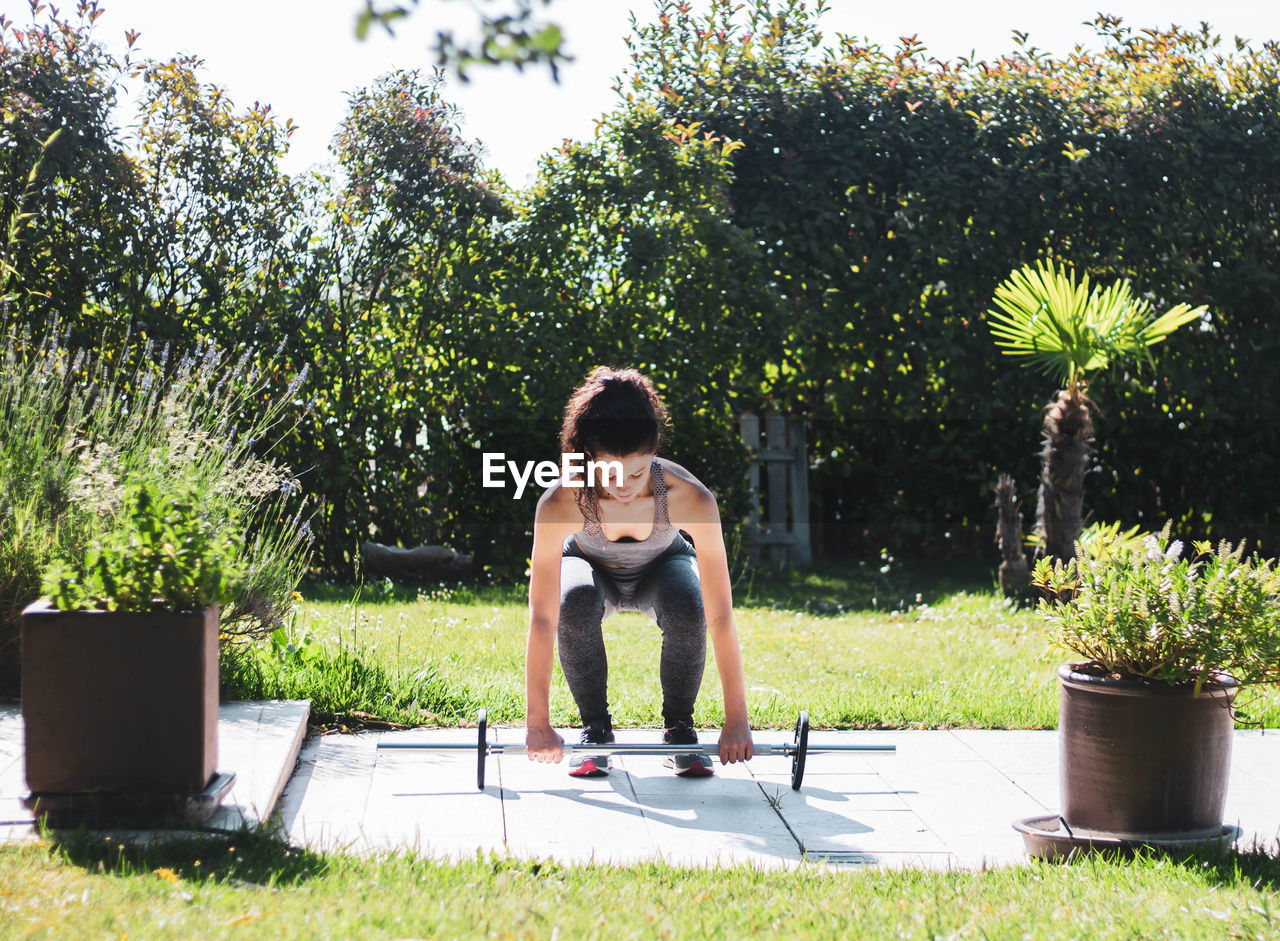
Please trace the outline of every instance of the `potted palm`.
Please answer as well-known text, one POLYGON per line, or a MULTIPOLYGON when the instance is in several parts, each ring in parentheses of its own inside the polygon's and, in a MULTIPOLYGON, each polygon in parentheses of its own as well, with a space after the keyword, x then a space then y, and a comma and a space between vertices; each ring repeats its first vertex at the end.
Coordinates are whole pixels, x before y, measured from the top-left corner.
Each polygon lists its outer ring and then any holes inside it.
POLYGON ((233 537, 203 518, 195 488, 170 483, 163 495, 153 483, 145 482, 129 486, 117 525, 106 537, 77 556, 56 558, 44 576, 45 598, 25 608, 22 623, 22 701, 28 804, 41 813, 74 820, 84 815, 166 816, 184 812, 194 794, 214 803, 230 783, 229 776, 215 774, 217 747, 219 607, 234 599, 245 574, 233 537))
POLYGON ((1074 659, 1057 671, 1062 686, 1059 731, 1061 829, 1023 820, 1018 825, 1033 852, 1051 856, 1083 845, 1187 845, 1221 842, 1233 829, 1223 827, 1222 814, 1227 791, 1236 695, 1245 686, 1280 682, 1280 578, 1274 560, 1244 555, 1244 544, 1195 542, 1188 558, 1167 524, 1162 532, 1139 541, 1117 531, 1099 535, 1068 561, 1039 559, 1032 582, 1045 593, 1038 610, 1049 626, 1052 643, 1074 659))
POLYGON ((1151 348, 1182 326, 1203 317, 1207 308, 1178 304, 1158 316, 1148 301, 1134 297, 1129 281, 1123 279, 1107 287, 1091 285, 1087 274, 1078 280, 1071 268, 1043 260, 1016 270, 994 292, 994 310, 988 311, 988 323, 996 344, 1008 355, 1023 358, 1028 365, 1050 374, 1062 386, 1045 409, 1036 520, 1036 538, 1050 558, 1070 559, 1083 528, 1083 484, 1093 450, 1093 403, 1086 392, 1088 375, 1124 359, 1152 360, 1151 348))

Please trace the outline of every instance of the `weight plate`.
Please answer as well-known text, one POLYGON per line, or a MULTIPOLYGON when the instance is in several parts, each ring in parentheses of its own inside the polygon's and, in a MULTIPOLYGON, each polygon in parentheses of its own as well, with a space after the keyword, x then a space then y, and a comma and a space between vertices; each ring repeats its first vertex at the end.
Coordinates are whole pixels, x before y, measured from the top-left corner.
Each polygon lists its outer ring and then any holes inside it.
POLYGON ((793 790, 799 791, 803 779, 807 754, 807 745, 809 730, 809 718, 806 710, 802 710, 799 714, 795 730, 795 751, 792 758, 791 783, 793 790))
POLYGON ((478 790, 483 792, 485 785, 485 767, 487 755, 487 710, 482 708, 478 714, 477 775, 477 782, 478 790))

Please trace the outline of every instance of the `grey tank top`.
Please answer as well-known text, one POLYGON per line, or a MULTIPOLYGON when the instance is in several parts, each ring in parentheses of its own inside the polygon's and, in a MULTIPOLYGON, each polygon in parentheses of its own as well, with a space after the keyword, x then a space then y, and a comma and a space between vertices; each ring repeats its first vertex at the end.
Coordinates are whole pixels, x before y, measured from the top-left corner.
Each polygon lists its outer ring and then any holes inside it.
POLYGON ((651 464, 654 504, 653 524, 650 534, 644 541, 625 538, 618 540, 607 539, 598 520, 585 520, 583 529, 566 540, 566 547, 575 542, 579 550, 591 560, 610 567, 627 569, 643 567, 666 552, 680 535, 679 530, 671 525, 668 514, 667 489, 662 469, 658 461, 651 464))

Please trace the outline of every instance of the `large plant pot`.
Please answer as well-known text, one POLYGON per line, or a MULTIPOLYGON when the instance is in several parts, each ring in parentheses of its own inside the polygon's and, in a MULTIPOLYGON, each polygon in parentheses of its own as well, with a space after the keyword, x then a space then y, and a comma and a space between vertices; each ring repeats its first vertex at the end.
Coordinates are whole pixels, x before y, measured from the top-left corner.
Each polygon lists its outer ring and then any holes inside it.
POLYGON ((217 755, 219 610, 216 606, 196 612, 147 612, 59 611, 41 600, 24 609, 22 624, 22 704, 27 784, 33 795, 104 792, 138 795, 190 795, 203 791, 213 778, 217 755))
POLYGON ((1192 688, 1088 675, 1064 666, 1057 671, 1061 684, 1061 707, 1059 731, 1062 816, 1069 828, 1136 836, 1220 835, 1228 781, 1234 719, 1231 707, 1238 687, 1230 678, 1205 686, 1197 698, 1192 688))

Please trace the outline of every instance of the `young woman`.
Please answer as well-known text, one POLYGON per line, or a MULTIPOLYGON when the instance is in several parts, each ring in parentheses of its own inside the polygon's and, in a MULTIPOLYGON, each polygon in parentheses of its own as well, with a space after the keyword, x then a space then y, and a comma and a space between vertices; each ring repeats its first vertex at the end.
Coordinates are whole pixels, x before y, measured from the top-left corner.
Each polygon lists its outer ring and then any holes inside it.
MULTIPOLYGON (((741 654, 733 622, 730 579, 717 504, 711 492, 685 468, 656 455, 669 417, 650 381, 636 370, 600 368, 593 371, 567 404, 560 440, 561 453, 582 453, 588 461, 620 463, 624 474, 592 487, 551 486, 542 496, 536 510, 530 584, 530 619, 526 658, 527 744, 531 760, 560 762, 563 741, 550 725, 549 700, 553 651, 558 639, 560 662, 583 721, 582 745, 614 742, 607 695, 607 662, 601 627, 603 618, 616 611, 639 610, 655 620, 662 634, 659 675, 663 696, 664 743, 698 744, 692 716, 705 664, 706 636, 710 633, 723 691, 726 721, 718 742, 722 762, 747 761, 753 754, 741 654)), ((706 776, 713 771, 702 755, 683 755, 667 760, 679 775, 706 776)), ((582 777, 607 773, 608 757, 575 758, 568 773, 582 777)))

